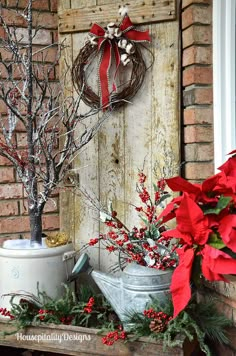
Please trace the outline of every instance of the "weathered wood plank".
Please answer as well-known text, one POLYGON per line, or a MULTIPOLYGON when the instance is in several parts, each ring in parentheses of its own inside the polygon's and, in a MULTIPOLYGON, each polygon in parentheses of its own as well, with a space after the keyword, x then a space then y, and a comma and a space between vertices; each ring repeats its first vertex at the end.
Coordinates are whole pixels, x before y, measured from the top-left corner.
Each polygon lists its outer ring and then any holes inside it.
POLYGON ((152 133, 151 140, 152 162, 152 169, 156 177, 170 177, 179 174, 178 170, 179 166, 180 131, 179 118, 179 98, 178 94, 180 89, 179 85, 179 48, 178 21, 173 22, 168 22, 152 26, 151 35, 153 48, 155 56, 155 60, 153 64, 151 82, 152 103, 151 108, 152 133))
MULTIPOLYGON (((77 250, 80 248, 83 243, 87 242, 92 232, 97 231, 96 226, 98 223, 98 216, 96 212, 95 216, 88 211, 88 207, 83 204, 84 198, 79 191, 75 192, 69 190, 60 193, 60 222, 61 230, 66 231, 70 236, 77 250), (87 215, 91 218, 91 221, 86 219, 90 227, 90 233, 86 230, 84 232, 82 221, 87 215), (79 236, 85 236, 85 237, 81 242, 79 237, 79 236), (82 226, 80 230, 78 226, 82 226), (78 231, 79 229, 79 235, 78 237, 78 231)), ((96 180, 97 174, 94 164, 90 165, 88 161, 93 160, 97 163, 97 149, 95 143, 87 145, 73 163, 73 169, 77 169, 78 167, 81 186, 89 188, 89 181, 93 186, 97 195, 98 187, 93 180, 96 180)), ((60 41, 65 41, 66 49, 60 64, 61 64, 61 76, 65 70, 64 65, 65 60, 71 68, 73 60, 77 55, 78 49, 83 46, 85 33, 84 35, 60 34, 60 41)), ((67 78, 65 90, 71 95, 77 96, 78 95, 73 87, 70 75, 71 71, 68 71, 68 78, 67 78)), ((60 3, 60 8, 77 7, 81 0, 72 1, 71 5, 69 0, 65 2, 62 0, 60 3)), ((93 249, 94 259, 91 255, 91 264, 95 265, 98 260, 98 249, 93 249)), ((84 113, 90 109, 85 106, 82 101, 79 110, 84 113)), ((96 0, 86 0, 87 4, 91 6, 96 3, 96 0)), ((84 126, 77 128, 84 130, 84 126)), ((88 125, 92 122, 91 121, 87 121, 88 125)))
MULTIPOLYGON (((103 205, 107 205, 108 201, 112 199, 114 208, 127 226, 131 228, 136 225, 141 223, 137 213, 131 204, 140 205, 139 197, 135 190, 137 178, 138 169, 142 168, 145 160, 144 169, 148 176, 148 189, 152 190, 152 182, 156 181, 156 176, 171 175, 179 164, 179 80, 178 76, 179 68, 179 50, 178 45, 179 41, 178 20, 149 25, 152 40, 151 45, 151 50, 155 58, 154 66, 148 70, 142 87, 133 99, 132 103, 114 112, 101 129, 99 133, 80 154, 74 163, 74 167, 80 170, 80 184, 92 197, 100 199, 103 205), (168 167, 167 172, 162 172, 168 167)), ((103 224, 99 223, 98 212, 90 210, 86 201, 80 196, 63 208, 62 214, 74 215, 74 229, 75 243, 77 248, 82 246, 92 238, 98 237, 99 233, 103 231, 103 224)), ((96 268, 106 272, 116 259, 100 246, 100 249, 95 247, 89 248, 88 252, 91 258, 91 264, 96 268)), ((72 37, 73 59, 77 54, 84 43, 85 33, 74 33, 72 37)), ((89 77, 93 88, 96 88, 97 74, 95 65, 89 77)), ((127 68, 116 77, 121 83, 127 74, 127 68)), ((143 50, 143 54, 148 64, 152 57, 148 51, 143 50)), ((108 0, 97 0, 97 4, 102 4, 108 0)), ((112 12, 116 6, 113 2, 111 8, 112 12)))
MULTIPOLYGON (((99 164, 100 194, 100 200, 106 208, 111 200, 114 210, 119 212, 119 217, 122 221, 124 219, 125 205, 124 207, 125 176, 124 172, 125 166, 125 147, 124 134, 125 129, 124 122, 125 124, 124 111, 121 109, 115 112, 107 121, 98 135, 99 145, 99 164)), ((104 248, 100 248, 100 263, 99 268, 102 270, 106 270, 117 262, 117 257, 113 254, 109 254, 104 248)), ((101 224, 100 229, 100 233, 104 232, 104 225, 101 224)), ((119 75, 120 79, 121 75, 119 75)))
MULTIPOLYGON (((67 10, 59 14, 59 32, 62 33, 88 31, 94 22, 98 22, 101 26, 105 26, 110 22, 120 23, 118 12, 120 4, 112 2, 103 5, 91 6, 88 4, 80 8, 67 10)), ((129 1, 129 13, 134 24, 140 24, 153 23, 163 21, 170 21, 176 19, 176 8, 175 0, 164 1, 162 0, 148 0, 144 1, 129 1)))
MULTIPOLYGON (((134 206, 141 206, 141 201, 136 190, 136 184, 138 181, 138 171, 144 167, 145 172, 148 176, 147 187, 150 192, 151 186, 151 179, 152 174, 151 163, 151 145, 152 123, 151 117, 152 115, 152 103, 151 80, 153 73, 151 67, 146 73, 143 85, 132 100, 132 104, 126 106, 124 110, 125 112, 125 154, 126 158, 125 163, 125 200, 126 204, 125 219, 125 224, 131 229, 135 226, 140 227, 140 220, 138 212, 135 210, 134 206)), ((147 65, 150 65, 152 56, 149 51, 143 49, 142 54, 147 65)), ((154 48, 151 43, 150 49, 154 48)), ((151 25, 149 25, 149 32, 151 29, 151 25)))
MULTIPOLYGON (((89 194, 90 197, 99 200, 99 158, 98 154, 99 148, 98 136, 96 135, 83 149, 76 158, 74 162, 74 168, 79 169, 80 181, 80 186, 81 190, 89 194)), ((90 239, 99 236, 99 211, 97 210, 91 209, 91 205, 86 197, 78 191, 75 197, 74 213, 76 217, 75 220, 75 234, 76 248, 78 249, 87 244, 90 239)), ((83 46, 86 34, 81 34, 77 33, 72 35, 73 43, 73 59, 75 59, 78 53, 79 49, 83 46)), ((99 268, 99 251, 97 247, 90 250, 89 256, 90 254, 91 263, 95 268, 99 268)), ((99 117, 94 116, 85 120, 78 129, 78 130, 84 130, 84 124, 88 126, 95 124, 99 117)), ((81 113, 87 112, 90 108, 86 106, 82 101, 79 108, 81 113)), ((70 207, 70 210, 73 214, 73 208, 70 207)))
POLYGON ((63 11, 67 10, 71 8, 71 0, 59 0, 58 3, 58 14, 63 13, 63 11))
MULTIPOLYGON (((145 354, 152 356, 160 355, 167 356, 175 356, 187 355, 185 344, 181 347, 177 347, 164 350, 161 342, 150 341, 148 338, 140 338, 140 341, 125 343, 121 341, 117 341, 111 346, 103 345, 101 338, 101 335, 97 335, 98 330, 72 326, 59 325, 49 324, 50 325, 29 327, 21 331, 16 334, 10 335, 5 338, 0 340, 0 345, 10 346, 35 350, 60 353, 60 354, 82 356, 88 355, 109 356, 142 356, 145 354)), ((14 330, 14 326, 4 323, 0 323, 0 331, 10 331, 14 330)))
MULTIPOLYGON (((60 59, 60 77, 63 82, 64 88, 64 92, 65 96, 73 96, 73 88, 70 73, 68 70, 68 66, 71 67, 72 63, 72 50, 71 52, 72 44, 72 34, 61 34, 59 38, 60 43, 63 43, 65 47, 63 51, 62 55, 60 59), (65 73, 67 73, 66 78, 65 73)), ((74 196, 69 189, 60 191, 60 227, 61 231, 65 231, 69 236, 74 244, 74 213, 68 213, 67 207, 70 206, 72 212, 74 209, 74 196)), ((59 1, 58 6, 58 12, 62 12, 66 9, 70 8, 70 0, 66 0, 62 1, 59 1)), ((63 144, 62 139, 60 144, 63 144)))

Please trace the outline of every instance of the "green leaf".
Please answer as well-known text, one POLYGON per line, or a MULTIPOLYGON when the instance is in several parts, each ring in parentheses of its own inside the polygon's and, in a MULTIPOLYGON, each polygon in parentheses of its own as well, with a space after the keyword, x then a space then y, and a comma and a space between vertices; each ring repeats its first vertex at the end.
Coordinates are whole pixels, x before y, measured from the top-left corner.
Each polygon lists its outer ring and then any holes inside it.
POLYGON ((209 245, 215 248, 220 250, 221 249, 222 249, 226 246, 223 242, 222 240, 219 240, 215 242, 208 242, 209 245))
POLYGON ((146 226, 149 226, 149 224, 148 220, 143 217, 144 216, 139 215, 140 219, 144 222, 146 226))
POLYGON ((157 192, 158 190, 158 188, 156 184, 154 183, 153 182, 154 191, 157 192))
POLYGON ((168 193, 167 193, 163 195, 162 195, 158 202, 159 204, 164 201, 168 198, 172 196, 168 193))
POLYGON ((209 238, 208 243, 211 246, 217 249, 221 249, 225 247, 225 245, 221 238, 216 234, 218 233, 212 233, 209 238))
POLYGON ((218 215, 226 206, 227 208, 227 206, 231 199, 231 197, 220 196, 219 200, 215 208, 211 208, 204 211, 205 216, 207 214, 216 214, 218 215))
POLYGON ((158 228, 153 224, 150 226, 150 231, 152 238, 156 239, 160 237, 160 233, 158 228))

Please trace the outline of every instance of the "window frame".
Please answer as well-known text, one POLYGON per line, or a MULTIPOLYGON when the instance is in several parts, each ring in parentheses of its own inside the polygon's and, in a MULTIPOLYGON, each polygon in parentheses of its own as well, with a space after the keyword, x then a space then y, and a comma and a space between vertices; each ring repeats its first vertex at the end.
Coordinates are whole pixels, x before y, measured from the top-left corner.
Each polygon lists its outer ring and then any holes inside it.
POLYGON ((236 59, 235 50, 235 24, 236 0, 214 0, 213 3, 213 93, 214 133, 214 156, 215 170, 225 161, 227 153, 236 148, 235 101, 235 85, 236 81, 235 74, 235 63, 236 59))

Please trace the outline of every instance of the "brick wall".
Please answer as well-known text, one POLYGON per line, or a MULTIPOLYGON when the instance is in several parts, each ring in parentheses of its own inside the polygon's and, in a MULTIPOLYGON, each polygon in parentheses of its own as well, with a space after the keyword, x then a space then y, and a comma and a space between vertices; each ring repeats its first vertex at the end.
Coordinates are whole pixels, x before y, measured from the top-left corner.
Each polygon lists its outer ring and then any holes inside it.
MULTIPOLYGON (((183 109, 183 160, 186 162, 184 172, 185 177, 190 180, 197 181, 206 178, 214 173, 213 117, 213 110, 212 106, 213 102, 212 53, 212 0, 182 0, 182 38, 183 48, 182 59, 183 109)), ((236 279, 231 283, 217 282, 207 284, 218 300, 219 310, 236 323, 236 279)), ((228 354, 234 354, 230 350, 228 354)), ((228 353, 225 348, 224 352, 228 353)))
POLYGON ((201 180, 213 174, 214 170, 213 121, 213 113, 212 104, 213 100, 212 55, 212 0, 182 0, 182 46, 183 44, 182 63, 183 107, 183 160, 185 161, 184 170, 184 176, 191 181, 196 181, 201 180))
MULTIPOLYGON (((22 185, 18 179, 14 168, 7 159, 0 157, 0 240, 7 238, 18 238, 20 233, 25 237, 29 237, 29 220, 27 216, 27 201, 24 195, 22 185)), ((51 44, 57 40, 57 0, 37 0, 33 2, 34 14, 34 23, 39 22, 41 28, 34 40, 34 51, 51 44)), ((45 213, 43 219, 44 231, 59 229, 58 200, 57 194, 52 200, 48 202, 45 208, 45 213)), ((18 33, 24 36, 26 32, 25 23, 16 13, 3 9, 4 16, 10 26, 13 22, 18 28, 18 33)), ((25 133, 19 125, 15 134, 15 140, 17 148, 23 148, 25 143, 25 133)), ((47 52, 46 61, 50 64, 55 58, 56 52, 56 48, 50 48, 47 52)), ((17 0, 1 0, 1 2, 9 8, 15 8, 17 0)), ((19 0, 19 7, 24 8, 27 2, 26 0, 19 0)), ((0 101, 0 112, 4 115, 6 114, 4 106, 0 101)), ((8 53, 1 50, 2 59, 7 59, 8 53)), ((53 73, 51 80, 57 81, 56 73, 53 73)), ((41 55, 34 59, 40 64, 41 55)), ((2 27, 0 29, 0 36, 4 35, 2 27)))

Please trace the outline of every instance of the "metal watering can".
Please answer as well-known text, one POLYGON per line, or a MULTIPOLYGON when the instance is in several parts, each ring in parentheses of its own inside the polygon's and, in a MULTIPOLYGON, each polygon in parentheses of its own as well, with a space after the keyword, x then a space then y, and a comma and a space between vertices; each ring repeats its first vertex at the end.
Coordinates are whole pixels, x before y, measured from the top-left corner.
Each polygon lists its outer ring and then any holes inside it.
POLYGON ((142 313, 145 308, 147 303, 151 301, 152 298, 157 298, 161 301, 167 298, 171 281, 173 271, 169 269, 164 271, 142 266, 135 263, 129 263, 122 272, 120 277, 112 276, 112 274, 96 271, 89 264, 89 256, 85 253, 79 257, 70 277, 70 282, 79 276, 77 275, 82 272, 86 272, 90 274, 102 292, 113 308, 123 324, 128 327, 125 322, 128 313, 136 311, 142 313))

